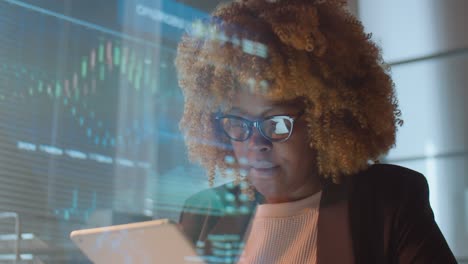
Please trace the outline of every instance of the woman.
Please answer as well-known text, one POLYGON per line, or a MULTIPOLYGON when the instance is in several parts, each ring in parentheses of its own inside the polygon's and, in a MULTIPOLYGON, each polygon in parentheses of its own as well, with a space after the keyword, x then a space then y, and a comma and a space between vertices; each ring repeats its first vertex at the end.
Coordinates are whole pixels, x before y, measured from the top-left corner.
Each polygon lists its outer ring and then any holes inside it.
POLYGON ((206 167, 211 185, 216 174, 234 178, 234 182, 198 193, 187 200, 180 222, 187 235, 196 244, 198 253, 205 256, 210 263, 455 263, 455 259, 435 222, 428 198, 427 182, 421 174, 399 166, 376 164, 376 160, 394 145, 396 126, 402 123, 391 79, 381 59, 379 50, 364 32, 361 24, 346 11, 344 1, 282 0, 245 0, 219 6, 209 21, 197 22, 191 32, 183 37, 178 49, 176 64, 185 99, 185 111, 180 125, 185 135, 190 159, 206 167))

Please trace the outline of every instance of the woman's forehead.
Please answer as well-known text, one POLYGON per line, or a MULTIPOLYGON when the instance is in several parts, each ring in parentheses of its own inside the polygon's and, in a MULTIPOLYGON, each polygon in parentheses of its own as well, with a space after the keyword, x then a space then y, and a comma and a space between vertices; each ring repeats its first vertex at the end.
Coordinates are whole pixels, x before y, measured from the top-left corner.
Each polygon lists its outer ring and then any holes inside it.
POLYGON ((227 112, 232 113, 250 115, 256 116, 257 115, 274 114, 280 111, 290 111, 301 110, 305 107, 302 99, 298 98, 291 100, 274 100, 258 95, 242 93, 236 95, 234 99, 230 104, 230 106, 227 112))

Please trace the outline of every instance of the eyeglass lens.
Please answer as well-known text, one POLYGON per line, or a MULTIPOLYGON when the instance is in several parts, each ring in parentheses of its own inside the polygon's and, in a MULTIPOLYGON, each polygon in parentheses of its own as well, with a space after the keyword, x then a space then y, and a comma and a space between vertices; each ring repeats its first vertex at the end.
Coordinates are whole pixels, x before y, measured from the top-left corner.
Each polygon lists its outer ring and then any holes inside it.
MULTIPOLYGON (((292 128, 292 121, 288 117, 282 116, 275 116, 270 118, 263 120, 259 122, 259 128, 265 137, 266 137, 270 140, 275 141, 282 140, 288 138, 291 132, 292 128)), ((239 118, 231 117, 225 117, 220 119, 222 127, 230 138, 241 141, 246 140, 250 135, 253 124, 247 120, 239 118)))

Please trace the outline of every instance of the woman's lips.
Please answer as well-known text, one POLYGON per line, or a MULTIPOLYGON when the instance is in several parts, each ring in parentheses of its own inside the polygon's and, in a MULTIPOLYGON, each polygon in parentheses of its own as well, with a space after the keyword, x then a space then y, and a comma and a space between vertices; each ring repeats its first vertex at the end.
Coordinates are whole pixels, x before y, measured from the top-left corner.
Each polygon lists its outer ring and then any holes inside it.
POLYGON ((273 167, 271 168, 251 168, 251 170, 255 172, 257 174, 263 174, 261 175, 266 174, 264 175, 269 174, 270 174, 274 172, 277 168, 280 168, 278 167, 273 167))
POLYGON ((277 167, 277 165, 272 162, 268 161, 260 160, 262 161, 258 161, 250 162, 249 165, 251 168, 260 170, 265 169, 269 169, 277 167))
POLYGON ((265 181, 263 180, 269 181, 277 177, 278 173, 278 168, 276 167, 277 168, 263 169, 258 169, 252 168, 249 174, 251 180, 253 180, 253 182, 256 182, 256 180, 265 181))
POLYGON ((279 166, 272 164, 264 164, 261 166, 253 166, 250 168, 250 172, 251 176, 256 177, 260 176, 265 177, 270 177, 274 175, 279 168, 279 166))

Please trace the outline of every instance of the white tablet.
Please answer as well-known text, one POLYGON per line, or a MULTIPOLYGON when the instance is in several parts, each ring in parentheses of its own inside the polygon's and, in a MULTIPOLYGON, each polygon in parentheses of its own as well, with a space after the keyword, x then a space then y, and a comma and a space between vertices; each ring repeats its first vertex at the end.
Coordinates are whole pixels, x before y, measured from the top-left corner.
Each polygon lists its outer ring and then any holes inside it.
POLYGON ((165 263, 177 264, 198 263, 204 263, 202 258, 198 257, 192 245, 179 229, 176 224, 166 219, 143 222, 89 229, 79 230, 74 231, 69 235, 73 241, 90 260, 97 264, 122 263, 128 264, 165 263))

